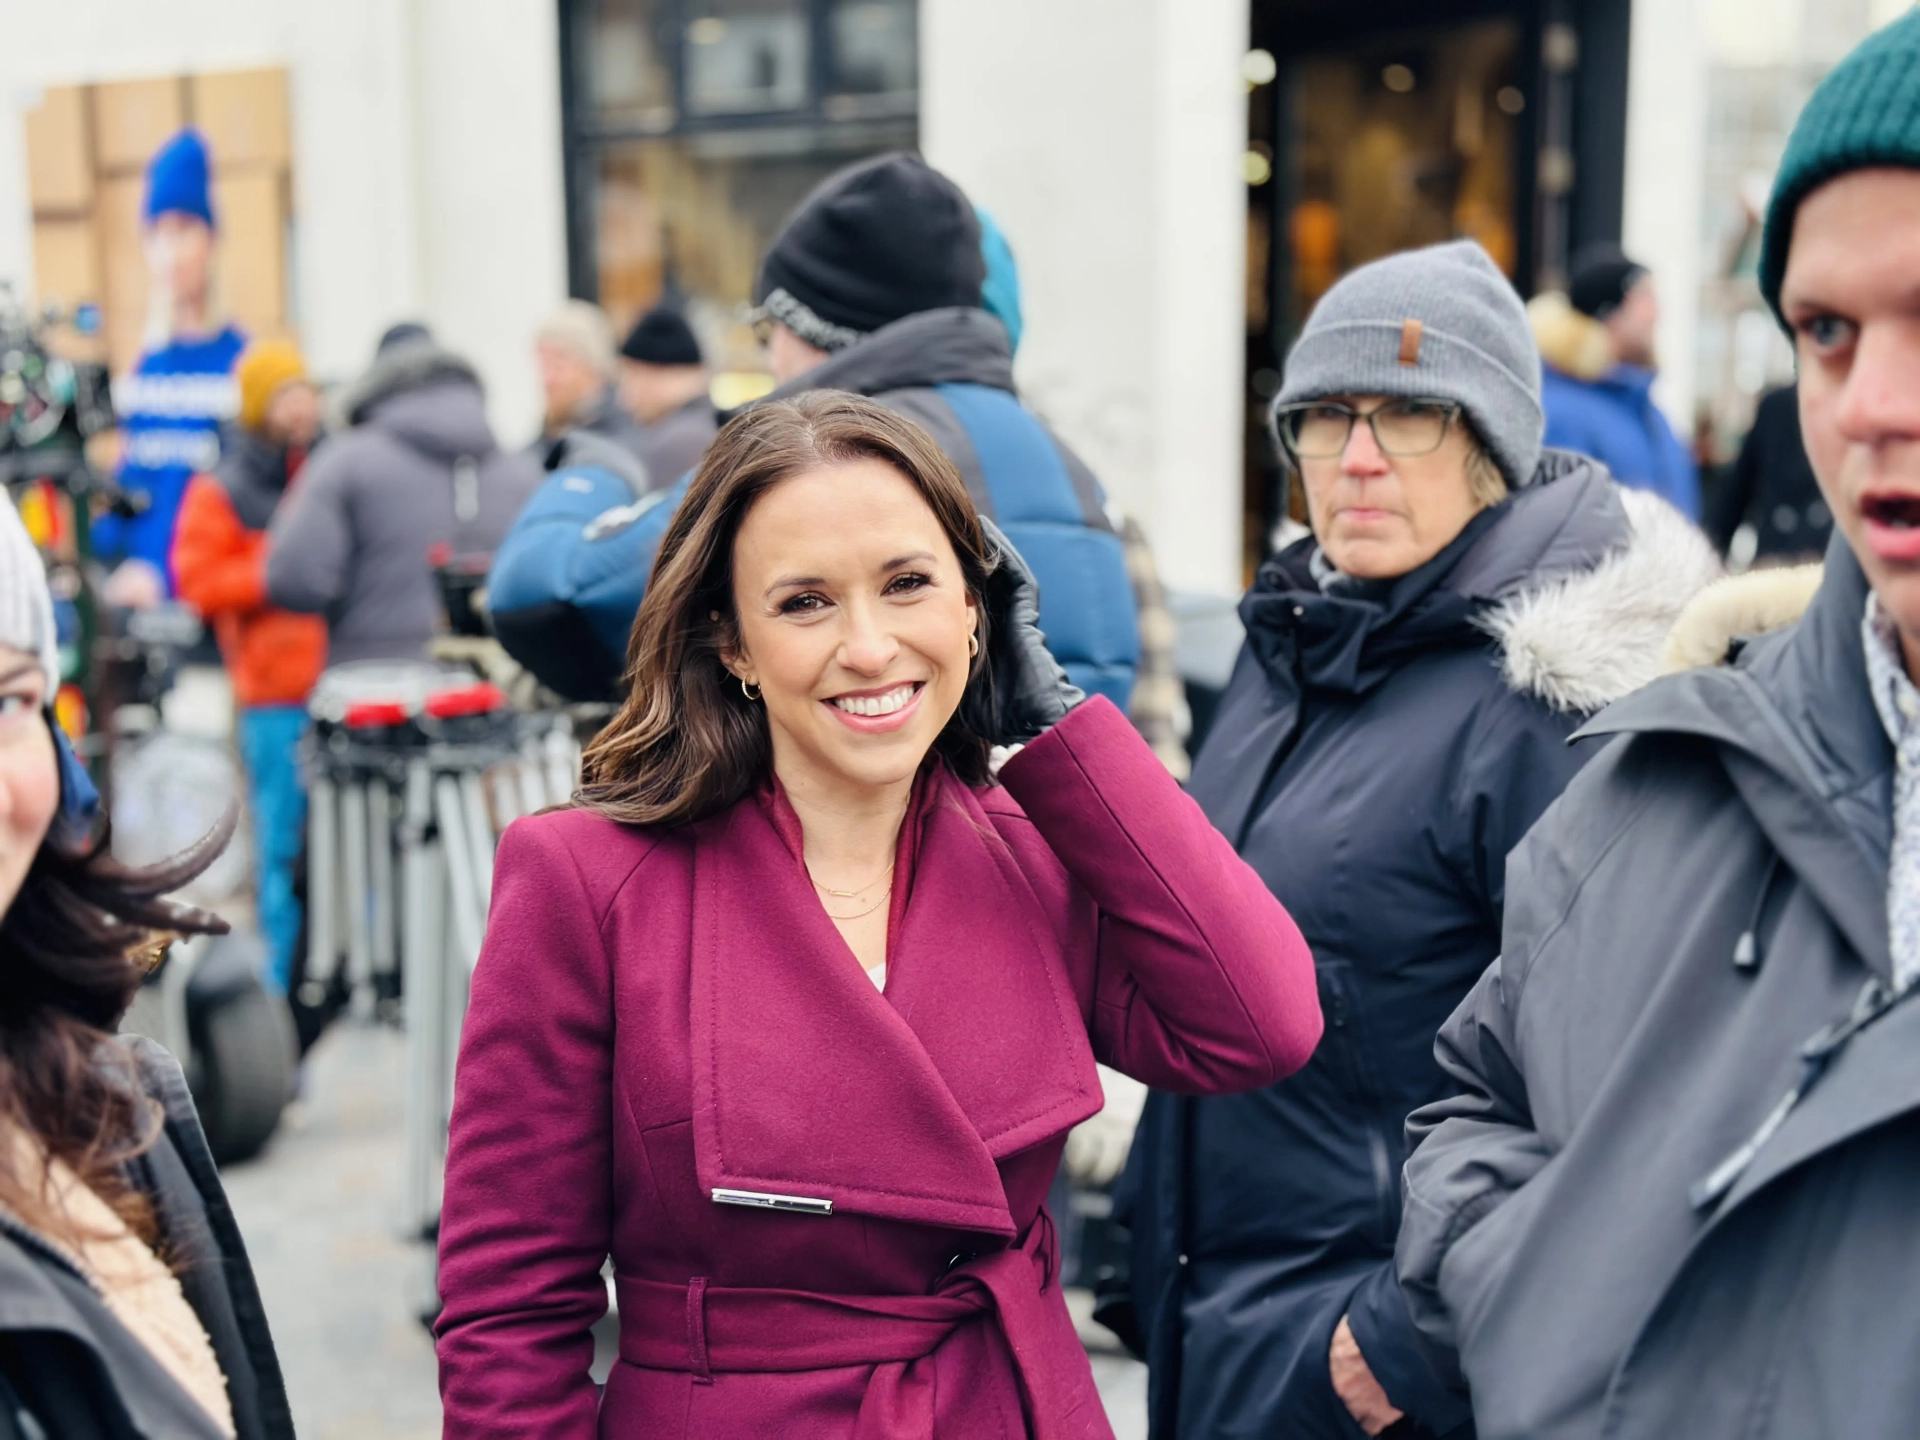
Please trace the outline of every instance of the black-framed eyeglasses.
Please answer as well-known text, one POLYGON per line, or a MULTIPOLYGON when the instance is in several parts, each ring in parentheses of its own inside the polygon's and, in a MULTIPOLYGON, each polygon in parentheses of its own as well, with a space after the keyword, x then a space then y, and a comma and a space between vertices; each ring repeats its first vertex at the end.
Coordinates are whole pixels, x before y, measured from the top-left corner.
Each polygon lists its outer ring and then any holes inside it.
POLYGON ((1367 412, 1333 401, 1311 399, 1275 408, 1273 417, 1277 435, 1295 460, 1336 458, 1344 452, 1356 423, 1365 419, 1382 454, 1407 458, 1431 453, 1439 448, 1462 409, 1456 402, 1417 397, 1388 399, 1367 412))

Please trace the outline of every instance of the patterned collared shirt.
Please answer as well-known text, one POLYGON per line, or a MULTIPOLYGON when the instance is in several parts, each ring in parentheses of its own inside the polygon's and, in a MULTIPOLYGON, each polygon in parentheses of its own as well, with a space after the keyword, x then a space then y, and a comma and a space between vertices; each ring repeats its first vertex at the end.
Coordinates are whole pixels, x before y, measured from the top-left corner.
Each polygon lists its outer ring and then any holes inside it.
POLYGON ((1863 622, 1863 639, 1868 678, 1873 700, 1896 752, 1893 813, 1893 838, 1888 881, 1888 922, 1895 982, 1903 989, 1920 977, 1920 691, 1908 676, 1897 631, 1876 597, 1870 593, 1863 622))

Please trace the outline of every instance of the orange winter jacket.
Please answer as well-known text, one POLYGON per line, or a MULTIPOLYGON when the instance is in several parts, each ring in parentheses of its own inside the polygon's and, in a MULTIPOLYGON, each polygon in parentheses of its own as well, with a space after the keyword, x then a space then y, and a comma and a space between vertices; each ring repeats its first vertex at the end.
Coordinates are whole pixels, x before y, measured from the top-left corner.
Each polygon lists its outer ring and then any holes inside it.
POLYGON ((212 625, 240 705, 247 706, 303 703, 325 663, 328 635, 323 618, 268 607, 265 580, 268 540, 265 530, 244 525, 226 488, 216 477, 202 474, 191 480, 180 511, 172 557, 177 592, 212 625))

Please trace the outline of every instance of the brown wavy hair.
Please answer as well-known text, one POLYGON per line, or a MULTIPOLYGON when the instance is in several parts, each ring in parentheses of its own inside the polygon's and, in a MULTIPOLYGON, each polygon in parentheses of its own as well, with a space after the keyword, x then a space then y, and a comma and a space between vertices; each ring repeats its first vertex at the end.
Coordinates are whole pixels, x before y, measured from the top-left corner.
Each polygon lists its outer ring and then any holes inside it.
POLYGON ((110 1039, 169 935, 224 933, 228 927, 217 915, 164 898, 199 875, 227 846, 239 815, 235 805, 208 836, 172 859, 147 867, 130 867, 111 857, 106 829, 73 842, 44 839, 12 904, 0 919, 0 1116, 18 1126, 40 1150, 39 1164, 22 1165, 11 1144, 0 1144, 0 1202, 37 1231, 67 1243, 96 1238, 77 1230, 46 1189, 43 1165, 60 1159, 150 1246, 158 1239, 151 1205, 127 1180, 124 1166, 153 1146, 164 1120, 144 1092, 130 1057, 110 1039))
POLYGON ((627 698, 614 718, 585 751, 577 803, 625 824, 685 825, 722 810, 750 792, 771 773, 771 743, 764 708, 748 700, 723 659, 739 647, 732 569, 735 538, 750 507, 772 487, 798 473, 864 458, 881 460, 900 472, 927 502, 954 550, 968 591, 978 603, 980 643, 961 705, 935 742, 935 752, 965 784, 987 785, 991 704, 985 584, 996 565, 963 479, 930 435, 906 418, 862 396, 820 390, 750 408, 720 429, 666 533, 629 640, 627 698))

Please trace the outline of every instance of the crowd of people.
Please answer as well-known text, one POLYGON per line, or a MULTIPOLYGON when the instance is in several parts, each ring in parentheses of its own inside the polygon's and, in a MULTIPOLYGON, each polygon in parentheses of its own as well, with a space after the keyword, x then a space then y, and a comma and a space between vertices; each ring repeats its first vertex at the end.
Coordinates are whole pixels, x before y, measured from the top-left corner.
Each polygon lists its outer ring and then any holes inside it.
MULTIPOLYGON (((1657 302, 1649 274, 1614 247, 1577 256, 1566 289, 1525 302, 1482 247, 1465 239, 1370 262, 1329 288, 1296 337, 1269 418, 1307 534, 1267 557, 1240 606, 1245 642, 1207 734, 1189 757, 1170 618, 1145 537, 1014 385, 1021 291, 1007 238, 948 177, 904 153, 852 164, 803 200, 764 253, 754 298, 774 390, 725 416, 688 318, 667 306, 639 316, 622 344, 597 306, 569 301, 537 333, 543 432, 523 449, 497 442, 475 369, 417 323, 398 324, 329 407, 293 346, 219 325, 206 281, 217 234, 198 137, 171 142, 148 174, 155 342, 126 385, 125 484, 153 503, 101 537, 113 604, 178 595, 214 628, 237 700, 272 984, 286 989, 303 924, 296 893, 305 698, 325 666, 421 658, 444 625, 439 569, 484 562, 498 643, 557 699, 608 704, 572 805, 507 830, 461 1047, 438 1244, 443 1432, 450 1436, 1100 1437, 1111 1433, 1063 1295, 1056 1176, 1111 1186, 1132 1247, 1096 1314, 1148 1363, 1152 1437, 1909 1436, 1920 1422, 1907 1304, 1920 1173, 1920 518, 1920 13, 1865 41, 1812 95, 1785 151, 1766 216, 1760 283, 1797 357, 1796 387, 1764 402, 1731 499, 1709 492, 1651 396, 1657 302), (1731 531, 1759 520, 1763 560, 1821 559, 1721 578, 1731 531), (603 1387, 588 1374, 612 1276, 619 1356, 603 1387)), ((150 869, 114 860, 92 785, 53 715, 55 611, 26 530, 0 506, 0 1437, 289 1436, 293 1429, 264 1312, 178 1066, 153 1042, 111 1036, 159 938, 220 930, 221 919, 172 899, 232 831, 150 869)))

